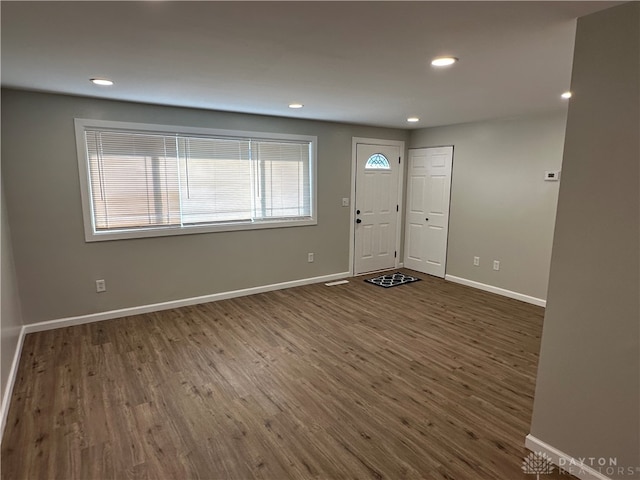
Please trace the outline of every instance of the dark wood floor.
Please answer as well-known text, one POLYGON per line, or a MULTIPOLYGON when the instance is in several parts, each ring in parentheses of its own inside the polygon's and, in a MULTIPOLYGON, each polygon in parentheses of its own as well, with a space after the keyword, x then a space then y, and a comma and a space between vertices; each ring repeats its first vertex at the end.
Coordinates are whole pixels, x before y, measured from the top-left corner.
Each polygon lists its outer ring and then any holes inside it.
MULTIPOLYGON (((345 285, 329 287, 320 284, 196 306, 31 334, 26 338, 2 446, 2 479, 126 479, 130 478, 195 479, 434 479, 533 479, 522 472, 523 444, 530 424, 543 309, 420 274, 424 281, 388 289, 367 284, 358 278, 345 285)), ((546 475, 545 479, 570 477, 546 475)))

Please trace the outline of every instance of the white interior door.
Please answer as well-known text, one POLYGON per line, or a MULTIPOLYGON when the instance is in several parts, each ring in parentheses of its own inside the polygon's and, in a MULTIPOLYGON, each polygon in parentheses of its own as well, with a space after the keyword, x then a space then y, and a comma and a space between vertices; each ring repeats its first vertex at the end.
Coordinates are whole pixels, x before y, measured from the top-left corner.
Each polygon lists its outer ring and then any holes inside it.
POLYGON ((354 242, 354 275, 380 270, 389 269, 396 267, 398 214, 398 183, 400 151, 400 146, 392 146, 357 144, 356 153, 355 219, 354 242))
POLYGON ((413 270, 444 278, 446 263, 452 163, 453 146, 415 149, 409 151, 407 191, 407 209, 405 227, 405 255, 404 266, 413 270))

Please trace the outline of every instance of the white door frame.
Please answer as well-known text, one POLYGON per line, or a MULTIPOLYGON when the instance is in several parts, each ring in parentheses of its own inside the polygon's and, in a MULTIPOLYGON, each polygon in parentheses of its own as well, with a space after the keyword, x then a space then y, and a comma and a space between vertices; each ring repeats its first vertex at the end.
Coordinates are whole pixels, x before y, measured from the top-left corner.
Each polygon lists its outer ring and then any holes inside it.
POLYGON ((355 215, 357 160, 357 145, 362 144, 388 146, 398 146, 400 151, 400 165, 398 175, 398 194, 397 205, 399 206, 398 217, 396 228, 396 250, 399 252, 395 259, 395 268, 402 268, 401 257, 401 250, 403 247, 401 244, 401 230, 404 224, 403 203, 403 194, 405 163, 405 141, 376 139, 361 137, 352 137, 352 154, 351 177, 350 216, 349 275, 354 276, 355 248, 355 215))

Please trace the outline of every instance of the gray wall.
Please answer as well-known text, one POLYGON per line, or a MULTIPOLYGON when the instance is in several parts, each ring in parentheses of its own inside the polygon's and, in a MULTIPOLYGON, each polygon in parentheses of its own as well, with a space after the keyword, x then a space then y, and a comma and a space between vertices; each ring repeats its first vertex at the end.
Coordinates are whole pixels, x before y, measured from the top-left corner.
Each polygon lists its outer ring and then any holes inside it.
POLYGON ((352 136, 407 140, 407 131, 310 121, 138 104, 40 93, 6 90, 2 94, 2 165, 18 277, 25 324, 42 321, 198 296, 348 271, 350 210, 341 206, 341 198, 350 196, 352 136), (318 135, 318 225, 314 226, 85 243, 84 238, 73 117, 257 131, 318 135), (95 279, 106 279, 107 293, 95 294, 95 279), (315 252, 315 263, 307 264, 307 252, 315 252))
POLYGON ((8 216, 4 199, 4 188, 2 188, 1 211, 1 236, 0 243, 1 249, 0 276, 1 289, 0 296, 1 300, 0 323, 0 358, 2 398, 4 398, 9 373, 16 350, 22 321, 19 296, 17 286, 8 216))
POLYGON ((448 145, 454 145, 449 237, 446 273, 455 276, 541 299, 546 299, 553 233, 559 183, 543 181, 544 170, 557 170, 561 168, 566 116, 566 107, 560 107, 558 111, 541 115, 487 121, 417 130, 411 133, 409 148, 448 145), (500 260, 500 270, 495 272, 492 268, 493 260, 500 260), (480 267, 473 266, 473 256, 480 256, 480 267))
MULTIPOLYGON (((531 431, 533 436, 574 457, 616 457, 620 467, 640 467, 640 284, 639 280, 640 160, 639 134, 640 130, 640 3, 634 2, 578 19, 572 82, 573 97, 569 109, 549 287, 531 431)), ((611 478, 640 478, 640 471, 631 476, 626 470, 625 475, 611 474, 611 478)))

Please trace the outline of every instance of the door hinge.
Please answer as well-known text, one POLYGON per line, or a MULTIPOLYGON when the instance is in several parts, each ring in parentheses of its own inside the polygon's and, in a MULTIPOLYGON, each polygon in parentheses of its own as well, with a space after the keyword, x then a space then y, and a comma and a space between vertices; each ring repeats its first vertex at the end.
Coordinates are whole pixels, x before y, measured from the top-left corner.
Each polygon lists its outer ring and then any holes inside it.
POLYGON ((394 258, 397 258, 397 251, 394 251, 394 258))

